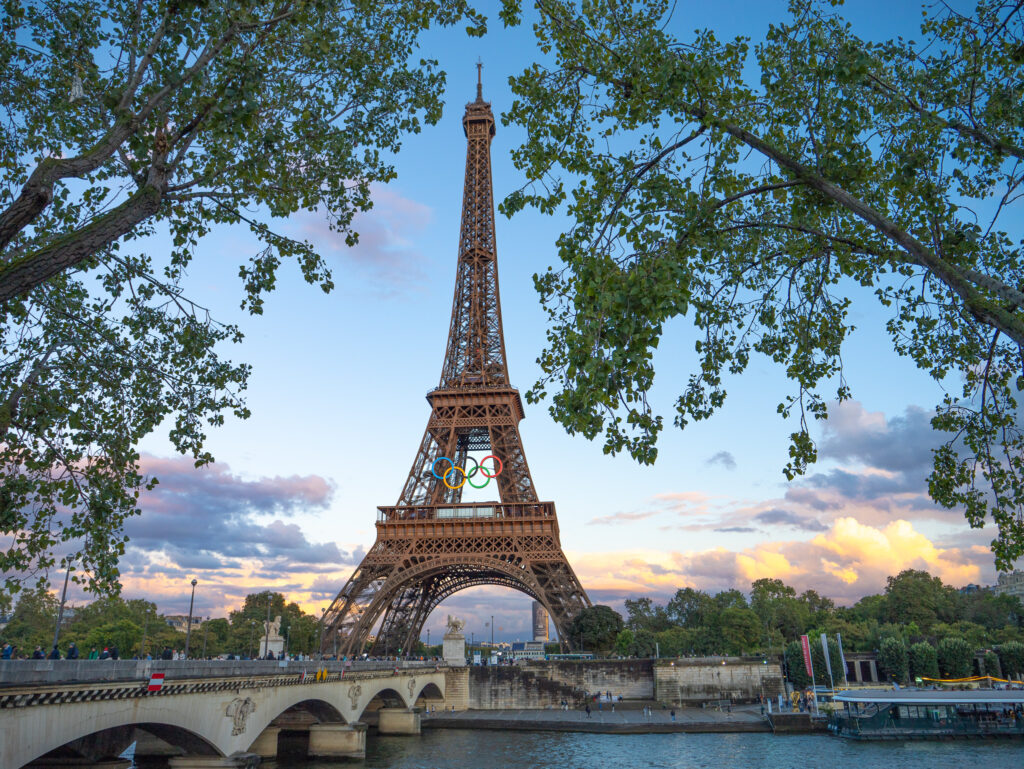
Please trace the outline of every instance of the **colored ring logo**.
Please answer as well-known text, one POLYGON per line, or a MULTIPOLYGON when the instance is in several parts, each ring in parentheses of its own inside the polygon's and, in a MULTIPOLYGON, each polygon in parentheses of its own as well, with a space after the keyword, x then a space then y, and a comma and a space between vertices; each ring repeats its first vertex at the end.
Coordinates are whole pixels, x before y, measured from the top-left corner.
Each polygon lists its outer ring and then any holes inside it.
POLYGON ((446 457, 439 457, 432 462, 431 472, 434 477, 442 481, 447 488, 452 490, 461 489, 468 482, 472 488, 481 489, 486 487, 491 479, 499 476, 503 469, 503 462, 495 455, 488 455, 479 463, 472 457, 467 456, 467 460, 474 462, 474 467, 468 472, 463 468, 455 465, 453 459, 446 457), (451 467, 440 476, 436 471, 436 464, 441 461, 448 461, 451 467), (495 472, 489 474, 483 463, 492 458, 495 464, 495 472), (473 483, 472 479, 478 472, 485 477, 484 483, 479 485, 473 483), (456 473, 461 473, 463 481, 456 486, 449 482, 449 477, 453 475, 452 480, 457 480, 456 473))

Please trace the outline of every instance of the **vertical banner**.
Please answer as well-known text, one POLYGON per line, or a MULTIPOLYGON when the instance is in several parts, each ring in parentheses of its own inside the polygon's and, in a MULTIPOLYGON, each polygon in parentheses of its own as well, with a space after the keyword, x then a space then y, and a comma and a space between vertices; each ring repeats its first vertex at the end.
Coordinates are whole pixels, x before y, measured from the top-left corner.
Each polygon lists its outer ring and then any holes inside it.
POLYGON ((847 664, 846 662, 841 639, 841 634, 837 633, 837 640, 838 644, 841 663, 843 667, 843 674, 842 678, 847 680, 847 664))
POLYGON ((831 664, 828 643, 826 634, 823 632, 820 636, 821 641, 824 654, 826 669, 828 673, 830 680, 833 681, 831 664))
POLYGON ((813 671, 811 657, 811 653, 809 643, 808 635, 801 635, 800 638, 804 661, 805 665, 805 669, 808 675, 813 677, 813 671))

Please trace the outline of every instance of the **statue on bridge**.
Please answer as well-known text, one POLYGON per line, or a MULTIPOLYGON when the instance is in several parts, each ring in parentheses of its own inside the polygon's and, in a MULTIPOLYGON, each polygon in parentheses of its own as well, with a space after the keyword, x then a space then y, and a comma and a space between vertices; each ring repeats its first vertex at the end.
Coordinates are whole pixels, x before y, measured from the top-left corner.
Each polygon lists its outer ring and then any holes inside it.
POLYGON ((450 635, 457 635, 461 633, 465 625, 465 621, 451 615, 447 615, 447 626, 446 637, 450 635))

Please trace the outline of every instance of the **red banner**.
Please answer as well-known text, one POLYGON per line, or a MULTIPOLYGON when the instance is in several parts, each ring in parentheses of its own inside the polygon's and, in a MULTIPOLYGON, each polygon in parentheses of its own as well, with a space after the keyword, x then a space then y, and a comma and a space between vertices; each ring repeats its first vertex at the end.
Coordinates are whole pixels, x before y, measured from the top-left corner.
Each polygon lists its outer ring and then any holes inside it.
POLYGON ((811 655, 809 640, 807 635, 801 635, 800 637, 805 667, 807 674, 813 677, 813 672, 812 668, 811 655))

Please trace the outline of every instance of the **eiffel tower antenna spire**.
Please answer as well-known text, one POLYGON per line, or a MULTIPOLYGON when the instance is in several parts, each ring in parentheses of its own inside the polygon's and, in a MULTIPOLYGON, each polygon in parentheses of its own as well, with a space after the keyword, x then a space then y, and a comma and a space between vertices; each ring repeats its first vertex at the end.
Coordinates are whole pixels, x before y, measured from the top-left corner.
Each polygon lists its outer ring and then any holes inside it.
POLYGON ((372 631, 380 623, 372 653, 391 654, 412 650, 430 613, 443 599, 467 587, 497 584, 515 589, 539 601, 548 611, 564 648, 573 648, 568 624, 590 601, 562 551, 554 502, 539 501, 517 426, 525 415, 519 391, 509 383, 499 295, 490 148, 496 129, 490 104, 482 99, 482 62, 478 62, 477 100, 466 105, 463 126, 467 141, 464 192, 451 319, 439 385, 426 396, 432 410, 410 471, 396 505, 378 507, 377 540, 333 602, 325 617, 321 651, 360 655, 372 631), (497 490, 500 501, 462 502, 465 485, 497 490), (488 454, 480 461, 473 454, 488 454))
POLYGON ((476 64, 478 76, 477 89, 477 102, 483 102, 482 91, 482 69, 483 65, 481 60, 478 57, 478 61, 476 64))

